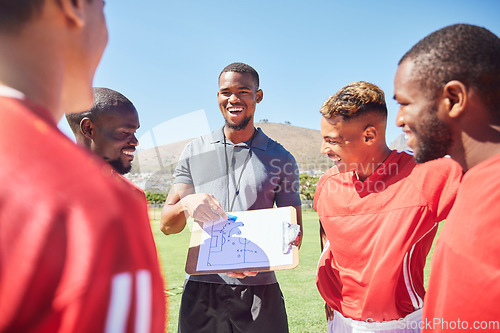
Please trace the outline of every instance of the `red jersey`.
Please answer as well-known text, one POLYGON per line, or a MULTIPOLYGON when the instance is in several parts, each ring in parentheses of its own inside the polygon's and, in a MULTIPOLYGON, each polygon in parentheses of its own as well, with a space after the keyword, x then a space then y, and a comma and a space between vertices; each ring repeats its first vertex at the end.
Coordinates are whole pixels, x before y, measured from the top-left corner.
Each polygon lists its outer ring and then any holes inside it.
POLYGON ((159 268, 157 255, 150 227, 144 198, 132 191, 119 175, 112 173, 109 165, 73 143, 61 133, 47 111, 26 101, 0 96, 0 150, 3 156, 0 170, 0 332, 164 332, 166 309, 163 281, 159 268))
POLYGON ((330 169, 321 178, 316 188, 313 206, 317 212, 329 243, 322 255, 318 266, 317 283, 320 294, 330 306, 345 316, 356 320, 387 321, 402 318, 421 307, 425 292, 423 284, 423 269, 436 232, 437 223, 446 217, 453 203, 462 173, 459 164, 448 158, 417 165, 410 154, 393 151, 380 167, 363 182, 359 181, 354 172, 340 173, 336 167, 330 169))
POLYGON ((423 332, 450 332, 459 330, 473 332, 500 332, 500 205, 500 179, 497 174, 500 169, 500 154, 475 166, 465 173, 453 207, 438 239, 432 261, 428 292, 426 296, 423 319, 423 332))

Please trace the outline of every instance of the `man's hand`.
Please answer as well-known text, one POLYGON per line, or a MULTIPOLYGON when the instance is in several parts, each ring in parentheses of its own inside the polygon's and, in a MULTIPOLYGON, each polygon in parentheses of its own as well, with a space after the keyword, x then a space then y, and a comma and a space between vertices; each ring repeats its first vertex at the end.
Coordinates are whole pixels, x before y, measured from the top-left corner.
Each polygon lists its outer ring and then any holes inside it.
POLYGON ((245 271, 241 273, 240 272, 236 273, 237 272, 230 272, 226 274, 230 277, 241 279, 242 279, 248 276, 256 276, 258 272, 256 271, 245 271))
POLYGON ((222 208, 220 204, 213 195, 204 193, 198 193, 196 194, 191 194, 186 196, 180 201, 184 210, 190 216, 197 222, 203 222, 216 221, 222 218, 225 220, 229 218, 226 213, 222 208))

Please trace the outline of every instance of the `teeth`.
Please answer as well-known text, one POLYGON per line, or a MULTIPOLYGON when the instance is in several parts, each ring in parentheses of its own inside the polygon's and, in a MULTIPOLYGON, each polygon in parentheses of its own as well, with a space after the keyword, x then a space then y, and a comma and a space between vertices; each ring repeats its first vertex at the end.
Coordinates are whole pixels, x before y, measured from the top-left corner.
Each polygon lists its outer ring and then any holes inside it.
POLYGON ((340 162, 341 160, 341 158, 339 157, 330 157, 333 162, 336 163, 340 162))
POLYGON ((231 112, 238 112, 243 111, 243 108, 228 108, 228 111, 231 112))
POLYGON ((130 151, 123 151, 123 153, 127 155, 132 156, 134 155, 134 153, 130 151))

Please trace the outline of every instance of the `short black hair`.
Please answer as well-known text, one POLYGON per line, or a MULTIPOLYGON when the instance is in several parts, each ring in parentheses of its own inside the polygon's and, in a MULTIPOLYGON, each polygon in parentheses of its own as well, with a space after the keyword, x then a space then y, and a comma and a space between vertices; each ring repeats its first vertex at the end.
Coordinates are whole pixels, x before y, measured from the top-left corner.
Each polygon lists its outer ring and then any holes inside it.
POLYGON ((468 88, 473 86, 491 112, 495 112, 500 102, 500 38, 485 28, 468 24, 455 24, 440 29, 428 35, 411 48, 399 61, 399 65, 407 60, 412 60, 415 66, 412 75, 421 82, 419 87, 434 97, 450 80, 458 80, 468 88))
POLYGON ((250 73, 256 85, 256 88, 259 89, 259 76, 256 70, 252 67, 251 66, 244 63, 239 62, 235 62, 228 65, 222 70, 219 76, 219 80, 222 74, 226 72, 248 73, 250 73))
POLYGON ((112 89, 100 87, 93 87, 94 95, 94 103, 91 109, 78 113, 65 114, 71 128, 74 133, 79 130, 80 123, 83 118, 87 117, 94 123, 101 115, 106 114, 124 105, 131 106, 135 109, 135 108, 130 100, 120 93, 112 89))
POLYGON ((44 4, 45 0, 0 0, 0 30, 12 32, 20 29, 18 28, 40 13, 44 4))

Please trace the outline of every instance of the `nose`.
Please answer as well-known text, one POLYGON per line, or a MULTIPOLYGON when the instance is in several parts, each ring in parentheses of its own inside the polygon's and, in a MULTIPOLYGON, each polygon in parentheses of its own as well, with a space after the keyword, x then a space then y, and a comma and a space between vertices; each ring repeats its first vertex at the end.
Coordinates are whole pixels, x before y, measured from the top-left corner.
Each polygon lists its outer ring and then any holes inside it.
POLYGON ((232 94, 228 97, 230 98, 228 99, 230 103, 232 103, 236 102, 240 100, 236 94, 232 94))
POLYGON ((129 144, 135 146, 135 147, 138 146, 139 143, 137 138, 135 134, 133 134, 129 141, 129 144))
POLYGON ((329 147, 327 143, 323 141, 321 145, 320 152, 321 154, 326 155, 330 152, 332 152, 331 148, 329 147))
POLYGON ((396 125, 399 127, 404 127, 405 124, 404 119, 404 112, 401 107, 400 107, 397 114, 396 119, 396 125))

